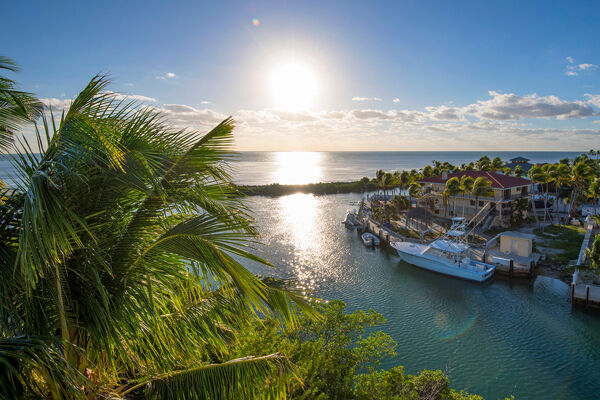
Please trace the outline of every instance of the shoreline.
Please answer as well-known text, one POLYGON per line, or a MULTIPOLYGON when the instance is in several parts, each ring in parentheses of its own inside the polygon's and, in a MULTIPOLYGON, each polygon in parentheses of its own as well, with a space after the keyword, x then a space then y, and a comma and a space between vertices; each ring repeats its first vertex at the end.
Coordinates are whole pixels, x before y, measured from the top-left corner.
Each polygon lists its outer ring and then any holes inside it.
POLYGON ((298 193, 321 195, 348 193, 359 193, 375 191, 379 189, 378 184, 373 181, 365 182, 359 179, 358 181, 336 182, 325 182, 302 184, 283 184, 275 183, 263 185, 236 185, 236 188, 243 194, 249 196, 261 196, 276 197, 298 193))

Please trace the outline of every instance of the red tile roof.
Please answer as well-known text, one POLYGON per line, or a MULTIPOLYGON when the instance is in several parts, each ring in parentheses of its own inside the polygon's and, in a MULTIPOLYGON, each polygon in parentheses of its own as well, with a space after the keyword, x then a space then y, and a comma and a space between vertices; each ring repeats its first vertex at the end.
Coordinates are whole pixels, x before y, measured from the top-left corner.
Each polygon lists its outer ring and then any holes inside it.
POLYGON ((483 177, 489 180, 493 188, 505 189, 508 188, 526 186, 531 183, 529 180, 522 178, 486 171, 471 170, 473 171, 468 171, 453 173, 448 173, 447 179, 443 179, 441 175, 423 178, 418 182, 427 183, 441 183, 445 184, 446 181, 451 178, 456 177, 460 180, 464 175, 469 176, 475 179, 479 177, 483 177))

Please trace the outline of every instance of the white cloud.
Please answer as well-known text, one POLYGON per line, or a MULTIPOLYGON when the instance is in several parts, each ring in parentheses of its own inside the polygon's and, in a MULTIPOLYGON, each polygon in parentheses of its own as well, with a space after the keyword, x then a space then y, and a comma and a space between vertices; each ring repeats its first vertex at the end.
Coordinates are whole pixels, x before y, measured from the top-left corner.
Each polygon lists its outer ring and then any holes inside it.
POLYGON ((160 80, 173 79, 177 78, 178 76, 178 75, 172 72, 167 72, 163 75, 156 76, 156 79, 160 80))
POLYGON ((68 109, 73 99, 67 99, 47 98, 40 99, 40 100, 48 110, 50 108, 55 115, 60 113, 63 111, 68 109))
POLYGON ((399 103, 400 101, 400 99, 398 98, 394 98, 392 101, 395 103, 399 103))
POLYGON ((568 64, 566 67, 565 75, 570 76, 577 76, 578 74, 577 70, 578 71, 582 71, 592 69, 596 67, 596 65, 594 64, 588 63, 574 64, 575 60, 572 57, 568 56, 570 57, 566 57, 568 64))
POLYGON ((587 63, 583 63, 585 64, 580 64, 577 66, 580 70, 584 70, 589 69, 595 67, 595 65, 593 64, 587 63))
POLYGON ((211 104, 211 101, 209 101, 203 100, 205 101, 201 101, 200 104, 207 105, 207 104, 211 104))
POLYGON ((135 95, 123 94, 110 91, 106 91, 107 94, 111 94, 117 100, 133 101, 142 102, 155 102, 158 101, 154 98, 141 95, 135 95))
POLYGON ((198 109, 187 105, 179 104, 165 104, 161 107, 155 107, 154 109, 159 112, 162 112, 172 123, 178 127, 182 127, 200 128, 220 122, 228 116, 209 109, 198 109))
POLYGON ((463 112, 460 108, 444 106, 436 106, 434 107, 426 107, 426 110, 429 112, 428 117, 434 120, 459 120, 463 118, 463 112))
POLYGON ((353 96, 352 101, 382 101, 382 99, 377 97, 354 97, 353 96))
POLYGON ((519 120, 533 118, 550 118, 554 117, 558 119, 582 118, 597 115, 596 111, 588 104, 582 101, 577 101, 571 102, 562 100, 555 96, 549 96, 541 97, 534 94, 524 96, 520 96, 513 94, 503 94, 493 91, 488 92, 493 99, 478 102, 465 107, 461 110, 466 114, 472 115, 481 119, 502 120, 519 120))
POLYGON ((134 86, 134 84, 130 82, 128 82, 124 84, 125 86, 132 87, 134 86))

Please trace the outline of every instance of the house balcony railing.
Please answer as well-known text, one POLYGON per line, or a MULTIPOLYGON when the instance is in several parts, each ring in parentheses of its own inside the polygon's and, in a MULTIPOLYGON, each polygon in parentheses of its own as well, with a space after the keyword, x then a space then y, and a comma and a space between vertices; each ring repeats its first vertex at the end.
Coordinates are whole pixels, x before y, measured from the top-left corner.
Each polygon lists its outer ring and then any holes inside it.
MULTIPOLYGON (((515 193, 517 194, 512 194, 508 196, 480 196, 476 197, 472 195, 466 195, 458 194, 455 196, 449 196, 452 198, 469 200, 490 201, 500 202, 501 201, 509 201, 524 198, 528 198, 529 193, 515 193)), ((443 196, 440 192, 434 191, 430 191, 425 193, 430 193, 439 196, 443 196)))

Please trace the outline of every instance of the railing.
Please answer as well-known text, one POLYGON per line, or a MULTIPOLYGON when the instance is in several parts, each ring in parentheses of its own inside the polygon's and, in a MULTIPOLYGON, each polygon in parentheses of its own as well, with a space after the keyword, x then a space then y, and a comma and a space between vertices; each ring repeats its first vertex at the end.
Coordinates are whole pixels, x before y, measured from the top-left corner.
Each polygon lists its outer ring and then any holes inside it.
MULTIPOLYGON (((454 196, 448 196, 451 198, 480 201, 497 201, 510 200, 514 200, 522 198, 529 198, 529 193, 522 194, 521 192, 516 194, 512 194, 509 196, 500 195, 496 196, 497 195, 491 196, 480 196, 476 197, 471 195, 466 195, 458 194, 454 196)), ((441 197, 443 194, 439 192, 433 190, 426 193, 431 193, 441 197)))

